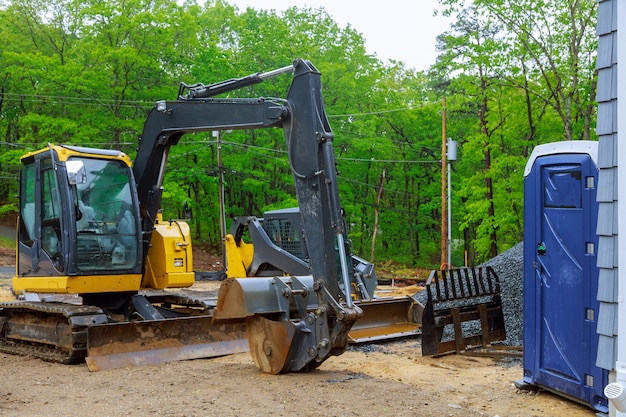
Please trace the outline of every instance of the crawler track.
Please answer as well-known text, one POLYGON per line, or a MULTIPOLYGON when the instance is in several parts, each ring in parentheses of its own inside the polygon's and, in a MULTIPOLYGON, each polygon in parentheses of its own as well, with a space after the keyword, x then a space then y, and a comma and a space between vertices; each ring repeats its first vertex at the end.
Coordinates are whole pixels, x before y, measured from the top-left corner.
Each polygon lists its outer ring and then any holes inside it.
POLYGON ((53 303, 27 302, 6 302, 0 304, 0 351, 5 353, 34 356, 43 360, 65 364, 82 362, 87 354, 88 326, 93 325, 107 323, 107 317, 99 307, 53 303))

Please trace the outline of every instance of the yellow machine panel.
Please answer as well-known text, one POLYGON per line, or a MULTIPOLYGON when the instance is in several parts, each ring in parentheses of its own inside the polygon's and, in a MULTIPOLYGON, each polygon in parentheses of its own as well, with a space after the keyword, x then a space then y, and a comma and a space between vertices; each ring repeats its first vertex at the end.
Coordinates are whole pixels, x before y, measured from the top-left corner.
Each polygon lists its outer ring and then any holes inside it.
POLYGON ((149 288, 160 289, 176 287, 187 287, 193 285, 195 278, 195 273, 193 272, 192 249, 189 226, 186 222, 174 220, 164 222, 160 213, 152 235, 151 243, 146 264, 145 276, 141 288, 149 288))
POLYGON ((225 242, 227 261, 227 277, 231 278, 242 277, 247 277, 247 269, 253 259, 254 252, 254 248, 253 244, 247 243, 242 240, 238 246, 233 235, 227 234, 225 238, 225 242))
POLYGON ((80 276, 61 276, 39 277, 13 277, 13 290, 18 294, 29 292, 46 293, 69 294, 105 293, 110 292, 129 292, 138 290, 142 279, 141 274, 120 274, 116 275, 80 276))

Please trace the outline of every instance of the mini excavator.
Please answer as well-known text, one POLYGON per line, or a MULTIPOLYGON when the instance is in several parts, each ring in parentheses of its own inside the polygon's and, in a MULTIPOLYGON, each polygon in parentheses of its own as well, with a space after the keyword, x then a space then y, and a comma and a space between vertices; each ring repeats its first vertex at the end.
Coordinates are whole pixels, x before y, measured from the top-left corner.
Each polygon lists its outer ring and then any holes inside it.
POLYGON ((0 303, 0 351, 28 355, 67 364, 86 360, 91 371, 123 366, 222 355, 249 350, 260 371, 273 374, 311 370, 329 357, 343 353, 348 344, 350 328, 364 314, 350 295, 351 282, 349 256, 338 193, 332 134, 325 112, 321 92, 321 74, 309 61, 298 59, 291 66, 208 85, 181 85, 176 101, 158 101, 147 117, 134 162, 123 152, 54 144, 21 157, 21 164, 16 271, 12 286, 19 300, 0 303), (286 139, 308 256, 306 274, 250 278, 244 276, 223 281, 216 301, 147 290, 189 287, 194 283, 189 227, 184 221, 163 221, 160 211, 163 180, 170 148, 185 134, 209 130, 282 128, 286 139), (294 75, 286 98, 218 98, 214 97, 288 72, 294 75))

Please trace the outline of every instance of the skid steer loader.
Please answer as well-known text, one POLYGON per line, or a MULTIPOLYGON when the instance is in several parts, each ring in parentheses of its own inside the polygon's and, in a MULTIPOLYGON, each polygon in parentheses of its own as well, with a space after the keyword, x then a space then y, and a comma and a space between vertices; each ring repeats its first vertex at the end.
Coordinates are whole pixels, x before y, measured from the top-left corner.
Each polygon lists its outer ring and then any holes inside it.
MULTIPOLYGON (((227 277, 238 277, 242 276, 255 277, 283 275, 306 275, 310 269, 306 240, 300 221, 300 212, 297 207, 265 212, 263 219, 252 216, 236 217, 231 227, 231 233, 226 236, 226 245, 227 277)), ((417 335, 421 334, 421 322, 423 305, 412 296, 392 297, 380 297, 376 295, 377 281, 373 265, 351 253, 350 247, 346 239, 345 252, 351 254, 348 264, 350 280, 347 289, 340 283, 342 291, 349 293, 351 298, 363 311, 363 316, 352 327, 349 336, 351 343, 364 343, 417 335)))

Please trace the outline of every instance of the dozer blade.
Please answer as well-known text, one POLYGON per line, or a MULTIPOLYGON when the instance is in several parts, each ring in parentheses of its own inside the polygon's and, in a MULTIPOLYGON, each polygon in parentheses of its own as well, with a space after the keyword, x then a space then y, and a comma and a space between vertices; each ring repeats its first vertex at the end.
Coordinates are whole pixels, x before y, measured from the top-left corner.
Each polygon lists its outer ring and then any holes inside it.
POLYGON ((380 299, 358 301, 354 303, 363 310, 363 315, 352 327, 349 333, 350 343, 364 343, 397 338, 417 335, 421 334, 421 320, 422 312, 424 307, 417 301, 412 298, 408 297, 378 298, 380 299))
POLYGON ((159 364, 172 361, 214 357, 249 351, 244 324, 213 324, 211 316, 198 316, 159 320, 117 323, 98 325, 89 327, 88 336, 88 349, 86 361, 90 371, 96 371, 148 364, 159 364))

